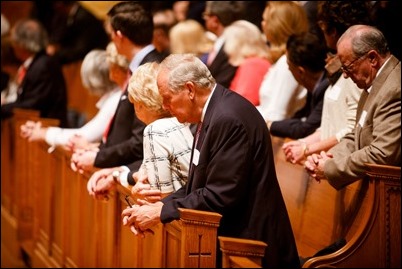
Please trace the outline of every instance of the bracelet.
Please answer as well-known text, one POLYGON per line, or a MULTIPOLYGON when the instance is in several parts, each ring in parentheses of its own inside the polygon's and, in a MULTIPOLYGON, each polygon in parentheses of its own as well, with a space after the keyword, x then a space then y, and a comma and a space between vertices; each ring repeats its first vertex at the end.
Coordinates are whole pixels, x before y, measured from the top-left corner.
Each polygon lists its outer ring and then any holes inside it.
POLYGON ((306 140, 300 139, 297 140, 302 144, 302 148, 303 154, 306 158, 307 155, 309 155, 309 148, 306 142, 304 141, 306 140))
POLYGON ((119 177, 121 172, 118 170, 114 170, 112 173, 112 175, 114 182, 119 184, 120 182, 119 177))

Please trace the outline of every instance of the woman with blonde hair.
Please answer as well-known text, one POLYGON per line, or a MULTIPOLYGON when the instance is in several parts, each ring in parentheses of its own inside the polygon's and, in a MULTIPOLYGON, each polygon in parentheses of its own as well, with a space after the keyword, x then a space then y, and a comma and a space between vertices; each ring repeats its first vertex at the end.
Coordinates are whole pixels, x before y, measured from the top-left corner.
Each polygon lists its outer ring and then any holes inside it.
POLYGON ((199 57, 204 54, 210 52, 213 46, 213 39, 208 36, 207 32, 201 24, 195 20, 187 19, 188 20, 181 21, 176 24, 171 28, 169 33, 170 45, 170 52, 175 54, 192 53, 199 57))
MULTIPOLYGON (((179 189, 186 183, 189 170, 193 137, 188 124, 181 123, 166 110, 163 107, 163 99, 159 93, 156 81, 156 77, 159 65, 157 62, 143 64, 135 70, 130 79, 128 89, 128 95, 130 102, 134 105, 136 116, 140 120, 146 124, 143 135, 143 150, 144 156, 140 169, 132 174, 135 184, 134 186, 130 186, 130 182, 125 182, 118 178, 113 177, 113 171, 121 171, 129 168, 124 166, 111 168, 106 168, 95 172, 88 181, 87 187, 89 194, 95 198, 102 199, 108 196, 110 190, 114 188, 116 183, 120 184, 127 187, 132 187, 133 197, 140 198, 144 190, 149 191, 153 194, 151 199, 158 200, 179 189)), ((150 199, 149 195, 146 199, 150 199)))
POLYGON ((259 105, 259 90, 261 83, 271 64, 268 60, 269 54, 269 50, 263 35, 256 25, 246 20, 239 20, 234 22, 226 28, 223 35, 226 41, 224 45, 224 50, 228 56, 229 63, 234 66, 238 67, 232 80, 229 88, 243 96, 256 106, 259 105))
POLYGON ((289 70, 286 57, 286 43, 290 35, 307 32, 309 28, 308 18, 306 12, 300 4, 294 1, 269 1, 267 4, 263 13, 263 18, 261 25, 270 47, 269 58, 272 66, 266 74, 259 90, 260 98, 260 105, 257 107, 267 123, 292 117, 297 111, 304 107, 307 95, 307 91, 303 86, 299 85, 289 70))

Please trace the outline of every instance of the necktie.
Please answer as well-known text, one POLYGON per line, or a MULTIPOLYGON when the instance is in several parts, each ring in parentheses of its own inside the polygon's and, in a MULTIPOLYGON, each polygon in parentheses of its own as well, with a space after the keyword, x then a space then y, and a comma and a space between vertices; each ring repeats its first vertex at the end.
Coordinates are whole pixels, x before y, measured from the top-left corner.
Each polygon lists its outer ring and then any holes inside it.
MULTIPOLYGON (((106 143, 110 129, 116 115, 117 110, 119 106, 120 104, 120 102, 114 114, 111 118, 106 128, 103 133, 102 140, 103 143, 106 143)), ((119 103, 122 98, 125 93, 126 93, 128 86, 127 82, 123 89, 120 99, 119 103)))
POLYGON ((202 122, 199 122, 197 126, 196 134, 195 139, 195 148, 199 148, 198 146, 198 142, 200 134, 202 127, 202 122))
POLYGON ((17 79, 16 81, 18 85, 22 85, 21 84, 26 74, 27 69, 26 68, 24 65, 21 65, 18 70, 16 79, 17 79))
MULTIPOLYGON (((194 161, 195 155, 197 159, 198 157, 199 159, 199 155, 196 155, 195 154, 196 151, 198 151, 198 142, 200 134, 202 127, 202 122, 199 122, 197 126, 195 138, 194 145, 194 147, 191 161, 189 175, 192 175, 194 168, 194 161)), ((198 163, 198 159, 196 162, 198 163)))
POLYGON ((213 48, 213 49, 208 55, 207 61, 207 65, 210 66, 215 58, 217 53, 217 52, 215 48, 213 48))

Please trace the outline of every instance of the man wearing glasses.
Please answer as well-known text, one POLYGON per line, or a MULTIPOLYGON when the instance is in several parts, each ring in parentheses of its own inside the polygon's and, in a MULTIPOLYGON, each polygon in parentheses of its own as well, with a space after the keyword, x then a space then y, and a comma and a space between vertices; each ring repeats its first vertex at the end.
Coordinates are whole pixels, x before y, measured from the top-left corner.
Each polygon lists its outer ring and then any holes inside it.
POLYGON ((355 127, 353 131, 345 136, 339 143, 327 152, 323 152, 309 156, 304 164, 308 173, 318 181, 326 178, 335 189, 340 189, 353 182, 366 176, 367 169, 364 163, 370 163, 401 166, 401 61, 391 54, 385 36, 376 28, 365 25, 353 25, 339 39, 337 45, 337 53, 342 64, 341 69, 345 78, 350 77, 353 81, 362 91, 357 110, 355 127))

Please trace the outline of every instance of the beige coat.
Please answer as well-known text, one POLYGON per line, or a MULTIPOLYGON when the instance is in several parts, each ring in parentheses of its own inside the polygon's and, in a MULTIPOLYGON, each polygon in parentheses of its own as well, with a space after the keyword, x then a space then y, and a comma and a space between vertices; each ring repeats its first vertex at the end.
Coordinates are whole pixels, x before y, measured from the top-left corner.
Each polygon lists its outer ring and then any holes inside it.
POLYGON ((326 162, 324 168, 324 172, 330 183, 334 188, 339 189, 357 180, 365 177, 367 169, 364 163, 370 163, 399 166, 401 165, 401 64, 399 60, 392 55, 381 73, 375 78, 370 92, 365 102, 361 99, 358 105, 355 130, 344 137, 340 142, 330 150, 334 157, 326 162))

